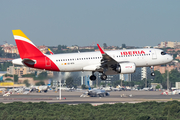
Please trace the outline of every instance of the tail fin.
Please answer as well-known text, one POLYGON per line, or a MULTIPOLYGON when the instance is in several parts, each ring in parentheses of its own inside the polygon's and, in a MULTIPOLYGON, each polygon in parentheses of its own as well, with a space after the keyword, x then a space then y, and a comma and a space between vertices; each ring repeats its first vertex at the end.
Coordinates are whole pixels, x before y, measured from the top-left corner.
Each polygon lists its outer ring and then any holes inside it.
POLYGON ((52 56, 54 54, 50 49, 49 47, 48 50, 52 56))
POLYGON ((89 85, 89 81, 88 79, 87 84, 89 88, 89 90, 91 90, 90 83, 89 85))
POLYGON ((53 80, 49 79, 49 81, 47 85, 47 86, 51 86, 51 81, 53 80))
POLYGON ((41 56, 43 56, 43 54, 31 41, 21 30, 12 30, 14 37, 19 53, 19 54, 22 59, 27 58, 41 56))

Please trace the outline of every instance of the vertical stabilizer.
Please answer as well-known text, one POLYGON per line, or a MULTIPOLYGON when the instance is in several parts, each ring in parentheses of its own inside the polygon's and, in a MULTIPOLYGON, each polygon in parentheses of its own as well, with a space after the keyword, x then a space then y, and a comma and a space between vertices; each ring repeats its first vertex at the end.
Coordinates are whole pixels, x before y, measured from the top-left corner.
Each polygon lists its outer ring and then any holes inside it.
POLYGON ((52 56, 54 54, 50 49, 49 47, 48 50, 52 56))
POLYGON ((19 54, 22 59, 27 58, 42 56, 43 56, 43 54, 31 41, 21 30, 12 30, 14 37, 19 53, 19 54))
POLYGON ((91 89, 89 82, 89 79, 87 82, 89 89, 90 91, 91 89))

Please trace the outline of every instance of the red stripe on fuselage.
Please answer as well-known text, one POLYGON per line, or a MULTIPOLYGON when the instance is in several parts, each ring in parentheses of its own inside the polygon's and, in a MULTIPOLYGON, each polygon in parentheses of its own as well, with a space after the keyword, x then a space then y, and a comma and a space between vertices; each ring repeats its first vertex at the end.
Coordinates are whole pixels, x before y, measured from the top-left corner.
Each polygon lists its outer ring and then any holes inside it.
POLYGON ((44 55, 40 57, 31 57, 28 59, 34 60, 37 62, 33 65, 25 64, 29 67, 35 68, 48 70, 53 71, 60 71, 56 64, 49 58, 44 55))

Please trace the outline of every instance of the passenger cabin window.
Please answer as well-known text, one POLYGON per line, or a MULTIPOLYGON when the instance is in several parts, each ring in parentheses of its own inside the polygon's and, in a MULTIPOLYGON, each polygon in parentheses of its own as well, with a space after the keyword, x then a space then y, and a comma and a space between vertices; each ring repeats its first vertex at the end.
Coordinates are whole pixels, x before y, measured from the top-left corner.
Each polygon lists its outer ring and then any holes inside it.
POLYGON ((163 50, 161 53, 161 55, 165 55, 166 54, 163 50))

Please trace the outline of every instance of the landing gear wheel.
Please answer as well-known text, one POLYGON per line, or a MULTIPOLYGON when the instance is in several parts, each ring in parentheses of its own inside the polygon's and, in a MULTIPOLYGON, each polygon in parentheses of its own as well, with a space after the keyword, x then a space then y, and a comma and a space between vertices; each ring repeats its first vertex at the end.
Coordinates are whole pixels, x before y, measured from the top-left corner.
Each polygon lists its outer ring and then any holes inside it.
POLYGON ((152 71, 151 76, 155 76, 155 73, 153 72, 152 71))
POLYGON ((94 81, 95 79, 96 81, 96 76, 95 75, 91 75, 90 78, 90 80, 94 81))
POLYGON ((101 78, 102 80, 106 80, 107 79, 107 75, 103 74, 102 73, 101 78))
POLYGON ((152 65, 150 68, 151 72, 151 76, 155 76, 154 69, 154 67, 152 65))

